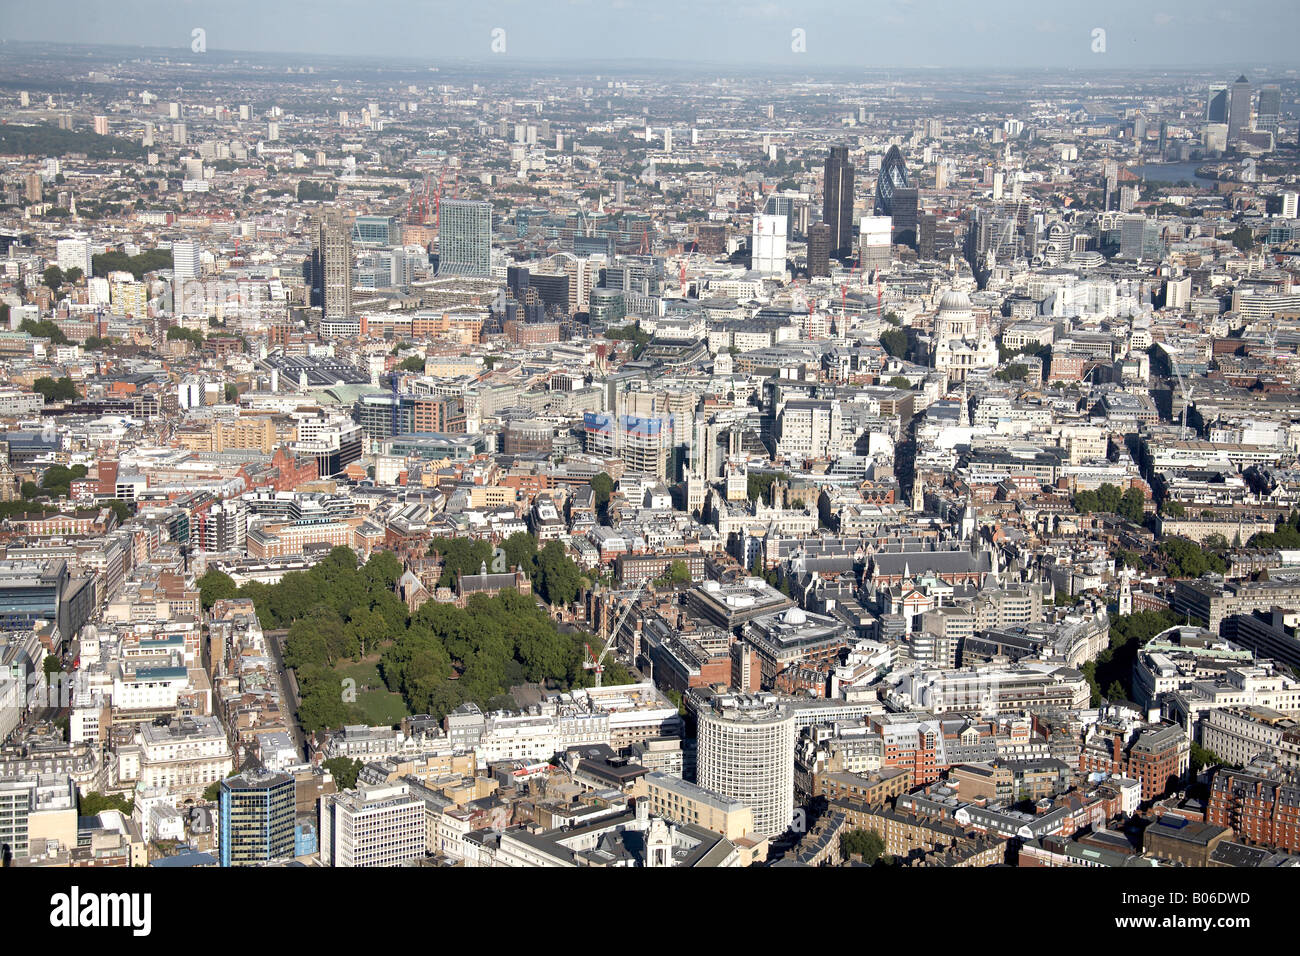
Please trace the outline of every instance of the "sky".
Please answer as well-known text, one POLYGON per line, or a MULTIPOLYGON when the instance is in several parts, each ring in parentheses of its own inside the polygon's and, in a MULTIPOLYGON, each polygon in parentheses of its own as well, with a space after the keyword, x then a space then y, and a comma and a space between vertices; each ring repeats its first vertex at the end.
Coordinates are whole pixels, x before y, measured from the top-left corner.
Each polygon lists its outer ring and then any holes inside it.
POLYGON ((820 68, 906 69, 927 67, 1057 69, 1202 68, 1299 67, 1300 4, 1293 0, 913 0, 415 0, 0 0, 0 39, 172 48, 190 55, 195 29, 202 29, 208 50, 323 55, 399 56, 429 61, 508 59, 518 61, 608 62, 612 60, 662 60, 711 65, 785 67, 813 73, 820 68))

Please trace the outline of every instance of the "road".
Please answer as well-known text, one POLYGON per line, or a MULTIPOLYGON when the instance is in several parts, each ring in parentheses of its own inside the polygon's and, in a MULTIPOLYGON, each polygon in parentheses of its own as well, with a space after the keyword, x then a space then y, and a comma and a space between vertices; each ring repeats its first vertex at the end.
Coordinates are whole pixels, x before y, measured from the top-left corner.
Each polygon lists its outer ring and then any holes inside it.
POLYGON ((296 715, 299 700, 293 692, 287 669, 283 660, 283 642, 287 636, 288 630, 265 630, 263 634, 269 649, 276 668, 284 719, 298 751, 306 760, 307 755, 305 737, 298 722, 296 715))

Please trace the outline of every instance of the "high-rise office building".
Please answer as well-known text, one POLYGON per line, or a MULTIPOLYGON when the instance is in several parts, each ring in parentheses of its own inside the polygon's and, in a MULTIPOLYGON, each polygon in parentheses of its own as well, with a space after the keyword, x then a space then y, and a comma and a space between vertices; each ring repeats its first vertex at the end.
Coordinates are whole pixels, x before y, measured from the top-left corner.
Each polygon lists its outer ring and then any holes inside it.
POLYGON ((876 271, 889 269, 892 261, 892 218, 887 216, 872 216, 861 218, 859 232, 860 268, 863 275, 868 275, 876 271))
POLYGON ((1228 114, 1228 139, 1230 143, 1238 139, 1243 132, 1249 130, 1250 124, 1252 89, 1250 83, 1243 74, 1232 85, 1229 93, 1228 114))
POLYGON ((180 281, 197 278, 201 272, 200 250, 197 243, 190 240, 179 240, 174 242, 172 246, 173 268, 174 279, 180 281))
POLYGON ((352 267, 353 261, 351 231, 340 210, 330 208, 313 221, 313 289, 318 292, 323 318, 327 320, 345 319, 352 315, 352 267))
POLYGON ((786 235, 787 239, 793 239, 795 234, 795 221, 798 216, 799 208, 795 197, 786 195, 773 195, 768 197, 763 212, 768 215, 777 215, 786 217, 787 224, 786 235))
POLYGON ((354 245, 377 247, 395 246, 401 243, 401 226, 396 217, 371 215, 359 215, 353 224, 352 237, 354 245))
POLYGON ((1205 118, 1207 122, 1213 124, 1226 123, 1228 114, 1228 88, 1226 84, 1221 83, 1209 84, 1205 118))
POLYGON ((784 274, 786 266, 786 244, 788 221, 787 216, 759 214, 754 217, 752 226, 751 247, 751 268, 762 276, 779 276, 784 274))
MULTIPOLYGON (((794 717, 792 710, 773 694, 727 694, 714 697, 700 705, 698 725, 697 781, 700 786, 739 801, 753 810, 755 832, 771 836, 779 835, 789 829, 793 820, 794 798, 793 772, 795 741, 794 717)), ((802 611, 796 609, 785 613, 800 615, 802 611)))
POLYGON ((81 270, 83 277, 88 278, 92 276, 92 256, 90 244, 87 240, 75 238, 59 239, 56 244, 57 265, 66 273, 70 269, 75 268, 81 270))
POLYGON ((1255 126, 1255 130, 1277 133, 1281 109, 1281 94, 1280 87, 1275 85, 1261 87, 1259 91, 1255 126))
POLYGON ((1163 254, 1159 224, 1156 220, 1140 215, 1129 215, 1122 219, 1120 225, 1120 249, 1118 254, 1121 259, 1159 259, 1163 254))
POLYGON ((824 187, 823 220, 831 229, 831 256, 843 258, 852 255, 852 226, 854 198, 854 167, 848 160, 848 146, 832 146, 824 168, 824 187))
POLYGON ((891 205, 894 243, 916 248, 918 239, 917 232, 919 217, 919 190, 915 187, 895 188, 891 205))
POLYGON ((218 800, 218 845, 220 866, 225 867, 256 865, 295 856, 295 783, 292 776, 280 773, 250 771, 220 781, 218 800))
POLYGON ((831 247, 831 227, 825 223, 816 223, 808 229, 808 273, 810 277, 829 276, 830 272, 829 262, 831 247))
POLYGON ((438 239, 438 275, 491 277, 491 238, 492 206, 488 201, 444 200, 440 204, 438 239))
POLYGON ((919 260, 932 260, 936 258, 937 223, 937 217, 932 214, 922 214, 918 217, 917 238, 917 249, 919 260))

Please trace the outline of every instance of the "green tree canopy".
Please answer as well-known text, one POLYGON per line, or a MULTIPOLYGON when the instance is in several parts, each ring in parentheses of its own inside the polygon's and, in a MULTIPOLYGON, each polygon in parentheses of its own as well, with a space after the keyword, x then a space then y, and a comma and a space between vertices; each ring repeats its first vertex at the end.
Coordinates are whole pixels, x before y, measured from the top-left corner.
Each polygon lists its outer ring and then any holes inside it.
POLYGON ((214 568, 210 568, 197 581, 200 591, 202 608, 209 611, 218 600, 227 600, 236 597, 238 593, 238 586, 230 576, 214 568))
POLYGON ((906 354, 908 347, 908 340, 907 335, 902 329, 892 327, 881 332, 879 339, 882 348, 892 357, 901 357, 906 354))
POLYGON ((64 376, 56 380, 48 376, 43 376, 36 379, 33 384, 33 391, 42 395, 47 403, 64 403, 74 401, 79 397, 75 385, 69 377, 64 376))
POLYGON ((875 864, 885 853, 885 844, 883 839, 877 831, 869 829, 857 828, 844 833, 841 838, 841 851, 844 859, 847 860, 856 855, 861 857, 864 863, 875 864))
POLYGON ((358 776, 364 765, 360 760, 343 757, 335 757, 323 762, 322 767, 332 775, 339 790, 350 790, 355 788, 358 776))

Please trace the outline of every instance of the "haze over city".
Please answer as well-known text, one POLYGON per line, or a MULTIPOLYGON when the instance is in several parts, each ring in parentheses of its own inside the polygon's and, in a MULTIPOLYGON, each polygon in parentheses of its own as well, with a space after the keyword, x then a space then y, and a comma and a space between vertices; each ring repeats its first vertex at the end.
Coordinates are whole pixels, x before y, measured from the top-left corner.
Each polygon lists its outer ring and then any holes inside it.
POLYGON ((884 0, 851 4, 826 0, 738 3, 722 0, 501 0, 484 4, 444 0, 375 0, 360 5, 350 0, 231 0, 217 5, 206 0, 51 0, 41 4, 6 2, 0 38, 19 41, 51 41, 190 49, 192 29, 206 29, 208 50, 443 59, 508 57, 526 61, 615 62, 625 59, 753 67, 894 69, 939 67, 1093 69, 1213 66, 1242 61, 1286 68, 1295 67, 1295 37, 1300 34, 1300 6, 1283 0, 1250 0, 1235 5, 1209 0, 1132 3, 1118 0, 1056 5, 1020 0, 884 0), (505 54, 491 51, 491 30, 505 29, 505 54), (792 30, 805 31, 804 52, 794 52, 792 30), (1098 50, 1093 30, 1105 30, 1104 53, 1098 50))

